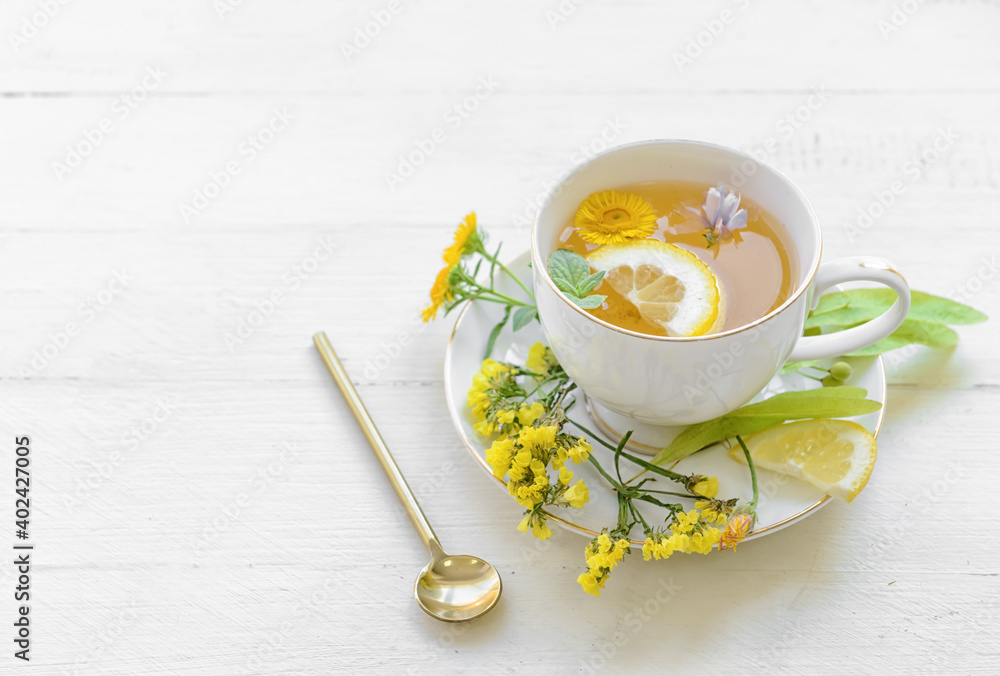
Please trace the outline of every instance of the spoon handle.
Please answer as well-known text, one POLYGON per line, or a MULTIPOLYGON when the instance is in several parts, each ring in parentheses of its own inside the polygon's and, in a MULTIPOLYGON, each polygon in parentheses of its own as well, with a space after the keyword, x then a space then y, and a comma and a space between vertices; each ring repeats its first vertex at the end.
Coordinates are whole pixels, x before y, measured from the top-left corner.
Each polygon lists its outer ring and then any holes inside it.
POLYGON ((318 332, 313 338, 317 348, 369 442, 398 497, 417 530, 427 549, 434 555, 440 552, 441 548, 437 538, 374 423, 324 332, 318 332))

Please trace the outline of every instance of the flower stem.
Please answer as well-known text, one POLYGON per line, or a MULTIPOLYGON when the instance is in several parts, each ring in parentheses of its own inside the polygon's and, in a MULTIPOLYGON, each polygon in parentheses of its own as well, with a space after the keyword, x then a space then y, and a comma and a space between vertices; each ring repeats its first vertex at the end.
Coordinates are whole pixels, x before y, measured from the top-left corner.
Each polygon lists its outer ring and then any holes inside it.
POLYGON ((499 292, 492 291, 478 285, 479 291, 474 294, 466 294, 465 299, 470 301, 477 300, 484 300, 498 303, 506 305, 513 305, 517 306, 535 308, 535 304, 520 301, 499 292), (491 295, 496 297, 489 297, 491 295))
POLYGON ((711 500, 705 496, 689 493, 688 494, 675 492, 643 488, 642 492, 661 494, 684 498, 699 500, 711 500))
POLYGON ((753 491, 753 499, 749 506, 753 509, 755 509, 758 503, 759 494, 758 489, 758 482, 755 465, 749 450, 741 437, 737 434, 736 439, 740 445, 745 455, 746 460, 750 469, 753 491))
POLYGON ((596 441, 605 447, 612 451, 616 451, 617 447, 610 444, 592 431, 584 427, 573 420, 568 420, 568 422, 587 434, 592 440, 596 441))
POLYGON ((628 505, 633 515, 642 525, 644 534, 650 531, 650 527, 643 517, 641 513, 631 500, 629 500, 628 505))
MULTIPOLYGON (((480 254, 494 265, 498 267, 508 274, 521 289, 534 301, 535 297, 532 291, 521 281, 519 277, 515 274, 494 255, 487 252, 484 247, 479 250, 480 254)), ((492 273, 491 275, 491 282, 492 280, 492 273)))
POLYGON ((588 454, 588 461, 591 462, 601 475, 617 490, 623 489, 622 485, 615 481, 604 469, 597 460, 593 454, 588 454))
POLYGON ((645 461, 628 453, 622 452, 621 455, 632 462, 642 467, 646 470, 659 474, 672 480, 679 483, 687 483, 688 477, 671 471, 645 461))

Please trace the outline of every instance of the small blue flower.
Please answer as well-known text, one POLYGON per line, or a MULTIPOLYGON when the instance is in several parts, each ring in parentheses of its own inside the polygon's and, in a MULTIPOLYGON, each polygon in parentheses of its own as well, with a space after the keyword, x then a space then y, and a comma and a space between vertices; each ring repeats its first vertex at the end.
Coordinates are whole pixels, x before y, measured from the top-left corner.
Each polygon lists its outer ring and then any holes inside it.
POLYGON ((713 246, 716 242, 731 239, 733 231, 746 227, 747 223, 747 210, 739 208, 741 196, 734 192, 729 191, 726 187, 721 185, 711 188, 707 191, 705 203, 702 207, 709 232, 705 234, 709 246, 713 246))

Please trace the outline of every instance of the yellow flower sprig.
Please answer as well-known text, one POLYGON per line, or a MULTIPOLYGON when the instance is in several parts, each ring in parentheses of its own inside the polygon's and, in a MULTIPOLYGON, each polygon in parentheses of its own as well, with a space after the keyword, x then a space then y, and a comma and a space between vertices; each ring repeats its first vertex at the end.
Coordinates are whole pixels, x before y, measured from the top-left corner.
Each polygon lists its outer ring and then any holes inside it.
MULTIPOLYGON (((493 341, 500 330, 513 316, 515 331, 537 317, 534 295, 530 288, 499 260, 500 247, 491 252, 486 247, 486 234, 478 227, 476 215, 473 211, 459 224, 455 232, 453 243, 444 250, 442 256, 445 266, 438 272, 430 292, 430 304, 420 312, 424 323, 435 319, 442 307, 446 314, 465 302, 476 300, 498 303, 506 306, 504 317, 493 334, 493 341), (494 288, 497 269, 505 272, 526 294, 527 300, 515 298, 494 288), (485 281, 480 275, 484 262, 488 263, 485 281)), ((486 351, 488 357, 492 347, 486 351)))
POLYGON ((504 480, 512 497, 526 509, 518 530, 532 532, 537 538, 546 539, 553 534, 546 524, 546 506, 581 508, 589 499, 589 490, 583 481, 573 482, 573 474, 566 465, 568 461, 577 464, 587 461, 593 449, 584 438, 563 431, 566 420, 564 398, 574 387, 550 350, 537 343, 531 347, 525 368, 485 358, 468 392, 467 401, 475 421, 474 428, 484 436, 495 437, 484 458, 497 478, 504 480))
POLYGON ((524 367, 486 359, 473 379, 467 398, 477 432, 493 439, 484 457, 495 476, 504 481, 512 498, 525 509, 518 529, 545 540, 553 534, 546 522, 551 507, 582 508, 589 499, 589 491, 584 481, 574 481, 567 463, 590 462, 616 493, 619 503, 619 518, 614 528, 607 528, 589 543, 585 552, 587 570, 577 580, 586 592, 599 596, 613 570, 630 553, 630 533, 638 527, 645 534, 644 559, 664 559, 676 553, 709 553, 717 545, 721 548, 735 545, 753 529, 747 518, 757 503, 737 508, 737 500, 718 498, 718 478, 698 474, 684 475, 656 466, 623 450, 632 433, 627 433, 615 447, 567 417, 566 397, 575 387, 550 349, 538 342, 531 346, 524 367), (604 469, 586 438, 566 431, 569 424, 614 452, 614 476, 604 469), (657 476, 623 482, 620 462, 626 460, 657 476), (641 502, 667 509, 667 517, 658 525, 648 523, 639 508, 641 502), (668 496, 693 500, 694 509, 687 509, 679 502, 664 502, 668 496), (675 490, 661 490, 657 481, 664 479, 679 485, 675 490))

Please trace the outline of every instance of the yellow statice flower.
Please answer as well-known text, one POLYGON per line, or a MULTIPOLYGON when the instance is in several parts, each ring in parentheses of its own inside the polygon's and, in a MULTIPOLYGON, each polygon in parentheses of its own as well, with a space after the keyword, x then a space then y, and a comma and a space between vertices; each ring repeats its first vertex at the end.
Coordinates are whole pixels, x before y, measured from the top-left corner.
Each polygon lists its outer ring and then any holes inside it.
POLYGON ((494 475, 499 478, 503 478, 507 473, 511 465, 514 453, 514 441, 508 437, 503 439, 495 440, 486 451, 485 458, 487 463, 492 469, 494 475))
POLYGON ((482 242, 481 236, 477 228, 477 221, 475 211, 466 216, 462 223, 460 223, 455 232, 453 244, 446 249, 443 254, 443 259, 449 266, 457 264, 461 259, 479 249, 482 242))
POLYGON ((712 525, 717 522, 714 512, 709 519, 697 509, 686 512, 678 512, 668 529, 673 534, 669 537, 661 534, 654 544, 652 551, 654 558, 666 558, 675 552, 708 554, 721 539, 722 531, 712 525), (655 548, 657 544, 662 545, 660 549, 655 548))
POLYGON ((569 471, 565 466, 559 467, 559 474, 558 483, 562 486, 569 486, 573 476, 573 472, 569 471))
POLYGON ((482 363, 480 370, 473 377, 472 384, 467 394, 467 403, 474 419, 473 427, 483 436, 493 436, 502 425, 505 436, 514 433, 522 427, 531 424, 545 413, 544 405, 540 402, 525 404, 523 400, 526 394, 524 390, 516 381, 517 371, 515 367, 486 358, 482 363))
POLYGON ((580 438, 577 443, 569 448, 568 451, 569 458, 575 463, 581 463, 586 461, 593 450, 590 444, 584 439, 580 438))
POLYGON ((523 447, 535 452, 540 452, 550 450, 555 444, 555 439, 559 429, 557 426, 547 425, 539 427, 526 427, 521 430, 518 435, 518 443, 523 447))
POLYGON ((585 549, 585 557, 588 567, 587 573, 582 574, 576 579, 584 591, 595 596, 600 596, 600 591, 604 586, 612 571, 630 550, 630 544, 628 538, 624 536, 611 536, 605 529, 599 536, 593 539, 585 549))
POLYGON ((706 528, 698 532, 695 532, 690 535, 690 551, 694 553, 709 554, 712 550, 715 544, 719 542, 722 532, 716 528, 706 528))
POLYGON ((599 580, 592 572, 586 572, 588 573, 583 573, 577 578, 577 582, 581 585, 584 591, 591 595, 599 597, 601 588, 603 587, 603 579, 599 580))
POLYGON ((689 550, 690 546, 690 537, 685 534, 673 533, 668 536, 666 533, 658 532, 648 534, 643 546, 643 555, 645 562, 654 559, 659 560, 669 558, 674 552, 679 551, 683 553, 689 550))
POLYGON ((542 377, 546 376, 555 368, 560 366, 553 352, 547 347, 540 342, 536 342, 530 347, 526 363, 526 368, 542 377))
POLYGON ((526 533, 530 526, 533 536, 542 540, 546 540, 554 534, 546 524, 544 515, 535 511, 530 511, 524 517, 518 527, 518 530, 526 533))
POLYGON ((704 477, 691 488, 692 493, 708 498, 713 498, 718 495, 719 485, 718 479, 715 477, 704 477))
POLYGON ((540 402, 536 401, 529 405, 520 407, 517 414, 517 424, 523 427, 529 427, 545 413, 545 406, 540 402))
POLYGON ((451 301, 453 297, 453 290, 449 281, 449 277, 452 271, 453 266, 448 265, 439 272, 432 286, 430 293, 430 297, 431 301, 429 306, 422 310, 421 315, 423 322, 429 322, 435 318, 440 308, 446 303, 451 301))
POLYGON ((589 491, 585 483, 581 480, 566 490, 562 497, 570 507, 579 509, 589 501, 589 491))
POLYGON ((748 536, 753 531, 756 520, 756 514, 753 507, 741 507, 734 512, 721 536, 719 544, 720 550, 734 548, 748 536))
POLYGON ((653 234, 656 229, 657 216, 652 206, 645 200, 637 195, 611 190, 592 193, 580 206, 575 216, 574 223, 581 237, 588 242, 601 245, 625 242, 632 239, 643 239, 653 234))
POLYGON ((731 509, 724 501, 714 500, 699 500, 694 503, 695 509, 701 510, 702 520, 713 525, 725 525, 728 520, 731 509))

